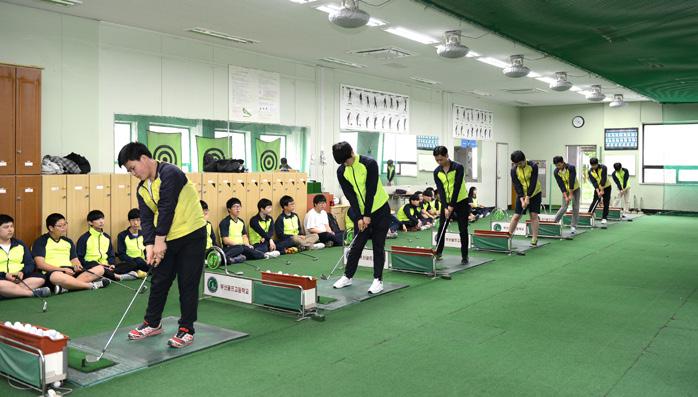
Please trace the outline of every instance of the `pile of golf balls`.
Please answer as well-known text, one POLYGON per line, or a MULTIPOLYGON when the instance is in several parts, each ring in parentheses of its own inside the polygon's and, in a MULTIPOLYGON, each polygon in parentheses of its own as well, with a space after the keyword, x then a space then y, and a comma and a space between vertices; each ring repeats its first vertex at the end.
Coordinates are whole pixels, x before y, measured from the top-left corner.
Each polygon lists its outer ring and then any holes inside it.
POLYGON ((3 326, 13 329, 29 334, 34 335, 41 337, 48 337, 52 340, 59 340, 65 337, 59 332, 53 329, 47 330, 33 326, 29 323, 23 324, 19 322, 14 322, 6 321, 3 326))

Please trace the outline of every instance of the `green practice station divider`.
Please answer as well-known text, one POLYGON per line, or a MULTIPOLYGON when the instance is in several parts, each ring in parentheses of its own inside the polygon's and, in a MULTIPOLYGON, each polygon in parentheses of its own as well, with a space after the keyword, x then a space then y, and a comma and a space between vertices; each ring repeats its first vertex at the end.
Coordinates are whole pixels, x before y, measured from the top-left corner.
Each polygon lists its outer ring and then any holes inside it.
POLYGON ((290 310, 299 311, 302 309, 302 290, 298 288, 292 288, 270 284, 266 284, 255 280, 252 299, 254 304, 271 306, 290 310))
POLYGON ((502 237, 484 234, 484 235, 476 233, 472 235, 472 242, 475 249, 482 250, 504 252, 510 252, 512 247, 511 247, 509 238, 502 237))
POLYGON ((38 354, 29 352, 4 343, 0 343, 0 370, 4 373, 12 377, 40 389, 41 385, 41 372, 38 354))
MULTIPOLYGON (((577 227, 583 227, 588 228, 593 227, 593 222, 591 214, 587 213, 579 213, 579 215, 577 227)), ((568 226, 571 225, 572 216, 569 212, 563 216, 563 224, 568 226)))
MULTIPOLYGON (((618 208, 609 208, 608 216, 607 220, 615 220, 620 221, 622 218, 622 209, 618 208)), ((594 213, 595 217, 595 219, 602 219, 603 215, 603 208, 596 208, 594 213)))
POLYGON ((391 268, 395 270, 409 271, 412 272, 433 273, 434 268, 432 256, 408 254, 402 253, 391 253, 391 268))
MULTIPOLYGON (((563 238, 562 231, 562 225, 558 223, 544 222, 540 222, 539 225, 538 235, 540 237, 563 238)), ((527 233, 529 236, 532 234, 531 229, 531 225, 527 221, 527 233)))

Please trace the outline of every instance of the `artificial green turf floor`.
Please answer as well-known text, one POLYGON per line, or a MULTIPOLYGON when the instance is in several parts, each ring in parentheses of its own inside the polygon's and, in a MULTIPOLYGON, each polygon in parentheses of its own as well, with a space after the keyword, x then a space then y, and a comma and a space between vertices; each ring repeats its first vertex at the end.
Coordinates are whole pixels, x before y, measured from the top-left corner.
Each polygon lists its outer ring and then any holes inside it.
MULTIPOLYGON (((143 392, 150 396, 209 395, 354 395, 635 396, 674 396, 698 394, 698 304, 697 218, 646 216, 636 220, 585 233, 570 241, 555 241, 524 256, 472 253, 496 258, 495 262, 456 274, 452 280, 431 280, 424 276, 387 272, 386 280, 408 283, 411 287, 327 314, 326 322, 302 321, 258 308, 217 301, 201 302, 199 313, 200 321, 249 333, 250 337, 177 359, 94 387, 74 391, 73 396, 131 396, 143 392)), ((111 330, 130 298, 130 292, 115 285, 105 290, 70 293, 49 298, 49 312, 42 314, 40 301, 33 299, 0 301, 0 319, 36 323, 56 329, 75 337, 111 330)), ((322 259, 316 263, 300 255, 272 260, 257 263, 264 269, 316 275, 330 270, 341 253, 337 248, 316 252, 322 259)), ((387 243, 428 246, 429 232, 407 234, 387 243)), ((134 323, 141 320, 147 295, 141 297, 124 323, 134 323)), ((34 392, 18 392, 0 380, 0 396, 33 396, 34 392)), ((178 315, 178 304, 174 288, 164 315, 178 315)), ((357 277, 371 278, 370 269, 361 269, 357 277)), ((240 269, 250 275, 253 269, 243 265, 240 269)))

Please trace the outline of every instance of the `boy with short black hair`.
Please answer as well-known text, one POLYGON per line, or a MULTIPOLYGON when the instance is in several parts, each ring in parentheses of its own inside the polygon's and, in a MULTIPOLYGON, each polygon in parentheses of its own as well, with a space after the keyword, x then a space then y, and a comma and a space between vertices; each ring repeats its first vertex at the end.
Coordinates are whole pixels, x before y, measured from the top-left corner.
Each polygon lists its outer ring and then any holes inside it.
POLYGON ((469 249, 468 238, 468 217, 470 213, 470 208, 467 201, 467 195, 465 179, 465 170, 463 165, 450 159, 447 147, 438 145, 433 151, 434 159, 438 165, 435 169, 433 175, 441 206, 439 219, 440 223, 437 236, 442 236, 437 240, 436 260, 441 260, 445 242, 445 231, 451 218, 457 222, 461 241, 461 264, 466 265, 469 260, 468 255, 469 249))
POLYGON ((121 232, 117 236, 117 255, 121 262, 116 266, 115 273, 122 274, 134 272, 138 278, 145 278, 149 268, 145 260, 145 247, 143 241, 143 236, 140 225, 140 214, 139 209, 133 208, 128 212, 128 216, 129 227, 121 232))
POLYGON ((532 238, 530 244, 533 246, 537 246, 538 239, 539 223, 538 215, 540 212, 542 201, 542 189, 541 184, 538 178, 538 166, 535 162, 526 160, 525 154, 518 149, 511 154, 510 159, 514 165, 511 170, 511 177, 517 196, 515 211, 509 226, 509 233, 513 235, 520 219, 523 214, 528 210, 530 214, 532 238))
POLYGON ((418 213, 420 213, 419 206, 419 195, 415 193, 409 197, 409 202, 398 209, 396 216, 400 224, 399 226, 402 231, 414 231, 421 230, 423 225, 418 213))
POLYGON ((38 297, 45 297, 50 295, 50 289, 44 286, 46 282, 45 276, 41 273, 35 272, 35 264, 33 260, 29 249, 23 242, 14 238, 14 219, 10 216, 6 214, 0 214, 0 298, 27 297, 37 296, 38 297))
POLYGON ((343 241, 343 237, 342 233, 335 233, 330 227, 328 214, 325 210, 327 203, 326 197, 322 194, 316 194, 313 199, 313 209, 307 212, 305 219, 305 228, 307 233, 312 234, 317 234, 319 238, 319 241, 329 247, 336 245, 342 245, 343 241))
POLYGON ((257 203, 258 213, 250 219, 249 241, 257 251, 264 253, 266 257, 277 257, 285 252, 285 247, 278 247, 273 239, 274 230, 272 226, 274 222, 271 214, 273 210, 272 203, 269 199, 263 198, 257 203))
POLYGON ((111 281, 103 277, 105 268, 101 266, 92 267, 89 271, 85 271, 78 258, 73 241, 66 237, 68 224, 63 214, 53 213, 46 218, 47 233, 38 238, 33 244, 32 252, 36 266, 46 275, 47 285, 56 294, 77 290, 85 290, 96 289, 108 286, 111 281))
POLYGON ((422 200, 420 204, 420 208, 422 213, 423 218, 427 219, 432 224, 434 220, 439 214, 437 210, 436 210, 434 198, 434 192, 432 188, 427 188, 422 194, 422 200))
POLYGON ((83 234, 78 240, 76 246, 76 251, 83 268, 88 271, 97 266, 102 266, 104 269, 104 277, 114 280, 132 280, 138 278, 135 273, 116 274, 115 257, 110 236, 104 232, 105 216, 103 212, 99 210, 92 210, 87 214, 88 231, 83 234))
POLYGON ((294 212, 295 208, 295 203, 293 198, 287 195, 283 195, 280 200, 280 205, 282 208, 282 212, 275 222, 275 229, 277 240, 276 244, 281 246, 290 247, 286 249, 291 249, 298 246, 302 249, 323 249, 325 245, 318 242, 320 237, 316 234, 305 234, 298 215, 294 212))
POLYGON ((621 163, 618 162, 614 164, 614 172, 612 173, 612 177, 617 187, 619 192, 614 203, 615 207, 619 205, 622 200, 623 203, 623 212, 626 213, 629 211, 629 199, 630 195, 629 172, 627 168, 623 168, 621 163))
POLYGON ((607 223, 608 214, 609 210, 612 191, 612 186, 611 181, 607 174, 607 168, 604 164, 599 164, 598 158, 594 157, 589 160, 591 166, 588 172, 590 182, 591 182, 594 187, 594 196, 588 212, 592 212, 600 201, 603 201, 603 210, 601 223, 604 227, 607 223))
POLYGON ((556 156, 552 159, 555 166, 554 176, 563 196, 563 202, 555 217, 555 222, 559 222, 567 211, 570 201, 573 203, 573 212, 571 222, 571 233, 575 234, 578 221, 581 195, 581 189, 576 174, 576 167, 565 162, 562 156, 556 156))
POLYGON ((200 204, 203 210, 204 218, 206 221, 206 235, 207 233, 206 250, 214 246, 218 246, 212 223, 208 220, 209 214, 209 209, 208 204, 204 201, 200 199, 200 204))
POLYGON ((222 220, 219 225, 219 229, 224 252, 231 263, 239 263, 246 260, 265 259, 265 254, 254 249, 249 240, 247 230, 243 220, 239 218, 241 210, 241 202, 238 198, 232 197, 226 203, 226 207, 229 215, 222 220))

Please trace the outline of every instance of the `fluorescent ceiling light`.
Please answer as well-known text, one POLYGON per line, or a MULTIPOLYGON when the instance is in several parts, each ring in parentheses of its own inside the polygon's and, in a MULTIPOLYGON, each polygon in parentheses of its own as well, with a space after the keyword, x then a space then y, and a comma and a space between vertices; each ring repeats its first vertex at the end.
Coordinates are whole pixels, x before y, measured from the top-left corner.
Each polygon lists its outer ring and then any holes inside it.
POLYGON ((406 28, 400 27, 391 27, 383 30, 387 32, 396 35, 424 44, 434 44, 440 41, 429 36, 406 28))
POLYGON ((471 50, 471 52, 470 50, 466 56, 466 57, 471 58, 476 58, 481 56, 481 54, 475 52, 471 50))
POLYGON ((490 57, 480 57, 475 59, 477 60, 477 61, 491 65, 502 69, 510 66, 510 64, 506 62, 490 57))
POLYGON ((557 81, 555 78, 549 77, 535 77, 535 79, 545 83, 548 84, 552 84, 556 82, 557 81))
POLYGON ((526 77, 534 78, 538 78, 543 76, 535 72, 531 71, 529 71, 528 75, 526 77))
MULTIPOLYGON (((331 14, 340 10, 341 8, 340 6, 333 4, 325 4, 314 8, 317 10, 329 14, 331 14)), ((375 27, 385 26, 388 23, 380 19, 371 17, 368 22, 366 26, 375 27)), ((290 0, 293 1, 295 0, 290 0)))
POLYGON ((47 2, 65 6, 71 6, 80 5, 82 4, 82 0, 43 0, 47 2))
POLYGON ((570 89, 570 91, 575 92, 579 92, 583 90, 580 87, 576 86, 573 85, 570 89))
POLYGON ((259 41, 230 35, 230 34, 214 31, 206 28, 197 27, 193 28, 187 29, 187 31, 204 35, 243 44, 252 44, 259 43, 259 41))
POLYGON ((332 57, 326 57, 319 59, 322 61, 337 64, 354 68, 364 68, 367 66, 365 65, 359 64, 352 62, 332 57))
POLYGON ((411 76, 410 79, 427 84, 432 85, 437 85, 441 83, 436 81, 435 81, 419 77, 415 76, 411 76))
POLYGON ((317 1, 315 0, 290 0, 291 2, 299 4, 305 4, 317 1))

